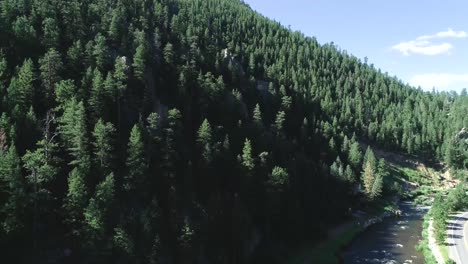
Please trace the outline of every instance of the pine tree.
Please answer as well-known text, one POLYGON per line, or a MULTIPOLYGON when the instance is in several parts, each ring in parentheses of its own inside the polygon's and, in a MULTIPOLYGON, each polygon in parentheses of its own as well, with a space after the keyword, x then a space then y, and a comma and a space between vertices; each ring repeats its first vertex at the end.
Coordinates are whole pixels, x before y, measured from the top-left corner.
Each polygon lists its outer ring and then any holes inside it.
POLYGON ((123 18, 122 9, 117 7, 118 8, 113 9, 111 22, 110 23, 108 33, 109 36, 114 43, 119 43, 122 37, 122 32, 124 27, 124 23, 123 18))
POLYGON ((289 175, 285 169, 281 167, 277 166, 275 166, 272 171, 269 178, 268 183, 268 184, 276 190, 284 190, 285 185, 287 185, 289 180, 289 175))
POLYGON ((277 135, 280 137, 283 135, 283 131, 285 119, 285 112, 283 111, 279 111, 276 116, 275 123, 275 127, 277 135))
POLYGON ((98 69, 94 69, 94 77, 92 81, 92 87, 91 89, 89 102, 91 110, 93 111, 93 115, 96 119, 95 120, 102 116, 104 110, 106 93, 104 85, 104 81, 101 73, 98 69))
POLYGON ((367 196, 372 199, 373 198, 372 193, 375 180, 375 173, 372 166, 371 161, 368 160, 365 164, 363 173, 362 174, 362 179, 364 187, 364 191, 367 196))
POLYGON ((168 113, 168 123, 166 127, 163 132, 162 163, 162 168, 165 172, 166 178, 173 180, 175 173, 175 166, 180 154, 177 152, 179 148, 178 144, 180 144, 181 136, 181 121, 182 117, 181 112, 177 109, 171 109, 168 113))
POLYGON ((173 45, 171 43, 167 43, 163 50, 163 57, 166 64, 170 65, 170 66, 174 64, 174 56, 173 45))
POLYGON ((1 224, 0 234, 9 234, 13 232, 18 232, 24 228, 26 208, 26 190, 22 180, 20 163, 20 159, 17 153, 15 146, 11 145, 7 150, 0 147, 0 184, 2 192, 6 194, 6 196, 0 198, 0 226, 1 224))
POLYGON ((88 201, 88 196, 87 189, 85 183, 85 177, 79 169, 75 168, 69 173, 68 179, 68 188, 67 195, 64 201, 64 206, 63 206, 67 213, 66 218, 66 222, 70 225, 72 234, 79 237, 83 227, 84 219, 83 214, 88 201))
POLYGON ((5 105, 6 97, 5 99, 6 94, 5 87, 7 71, 7 61, 3 53, 4 52, 0 52, 0 111, 2 111, 5 106, 5 105))
POLYGON ((60 34, 59 29, 56 20, 53 18, 47 17, 49 18, 44 19, 43 22, 43 30, 44 34, 43 41, 44 45, 48 48, 57 48, 59 44, 59 36, 60 38, 59 32, 60 34))
POLYGON ((114 198, 115 194, 115 182, 113 172, 112 174, 107 175, 104 181, 100 183, 96 186, 96 190, 94 195, 89 201, 89 203, 84 212, 84 216, 87 229, 87 233, 91 240, 87 243, 95 244, 99 241, 105 238, 105 233, 108 228, 109 223, 108 220, 109 214, 113 205, 114 198))
POLYGON ((81 75, 84 69, 84 49, 81 40, 76 40, 70 47, 67 52, 67 57, 69 73, 77 78, 81 75))
POLYGON ((51 154, 56 146, 56 144, 52 143, 46 138, 38 142, 38 148, 34 151, 27 150, 26 154, 22 158, 23 162, 23 166, 28 173, 26 177, 26 182, 28 186, 32 191, 29 201, 32 203, 31 209, 33 218, 32 223, 32 228, 33 232, 32 236, 33 248, 37 248, 38 241, 42 238, 39 234, 39 226, 45 224, 46 219, 44 216, 54 209, 50 207, 52 198, 52 195, 50 191, 50 185, 55 179, 59 170, 58 169, 51 154))
POLYGON ((206 163, 210 163, 212 161, 213 157, 212 158, 213 153, 212 146, 212 130, 210 125, 207 119, 204 119, 204 120, 200 127, 198 131, 197 141, 199 145, 202 150, 202 155, 206 163))
POLYGON ((259 130, 263 129, 262 113, 261 112, 259 104, 256 104, 253 114, 253 121, 256 126, 259 130))
POLYGON ((242 152, 242 165, 245 170, 248 174, 252 173, 255 165, 254 166, 254 162, 252 152, 252 148, 250 140, 247 137, 246 140, 245 140, 242 152))
POLYGON ((124 91, 126 90, 127 84, 127 78, 128 80, 127 72, 128 70, 127 61, 126 57, 117 57, 115 61, 114 68, 114 72, 113 76, 116 83, 116 88, 118 93, 118 97, 122 96, 124 91))
POLYGON ((347 180, 352 183, 356 182, 356 177, 354 172, 351 168, 349 164, 348 164, 345 169, 345 173, 344 171, 347 180))
POLYGON ((77 89, 73 81, 71 80, 63 80, 58 83, 55 86, 56 101, 61 105, 63 106, 74 97, 77 96, 77 89))
POLYGON ((12 110, 15 106, 19 106, 19 111, 23 113, 33 104, 34 90, 34 86, 33 86, 35 78, 33 73, 34 69, 33 64, 31 59, 26 59, 18 70, 17 76, 13 77, 7 90, 8 94, 8 102, 11 106, 12 110))
POLYGON ((94 128, 93 134, 94 140, 93 144, 94 146, 94 154, 99 162, 99 166, 104 173, 109 173, 111 168, 114 154, 114 145, 113 138, 116 130, 112 124, 113 123, 105 122, 101 119, 99 119, 94 128))
POLYGON ((67 102, 64 108, 64 112, 62 116, 59 120, 59 129, 63 140, 68 151, 72 158, 70 165, 75 165, 84 172, 88 171, 90 167, 90 162, 91 162, 88 150, 88 142, 86 122, 86 116, 83 102, 79 102, 73 97, 69 102, 67 102))
POLYGON ((198 135, 197 140, 200 145, 204 145, 212 142, 212 131, 211 126, 208 121, 207 119, 204 119, 198 131, 198 135))
POLYGON ((106 38, 101 34, 97 34, 94 40, 95 44, 93 48, 92 54, 94 58, 95 64, 99 70, 103 71, 107 69, 109 62, 109 51, 106 42, 106 38))
POLYGON ((39 61, 40 76, 42 81, 42 84, 45 90, 45 94, 46 102, 50 103, 53 101, 55 84, 59 82, 61 79, 60 75, 62 71, 63 67, 62 60, 60 54, 53 48, 48 50, 48 51, 39 61))
POLYGON ((376 171, 377 167, 377 160, 372 150, 368 145, 368 147, 364 156, 363 161, 363 170, 365 169, 365 165, 366 167, 368 162, 369 162, 371 166, 373 171, 376 171))
POLYGON ((143 81, 146 68, 146 59, 148 55, 147 54, 146 47, 145 43, 141 43, 136 49, 133 60, 133 64, 132 64, 135 77, 140 80, 143 81))
POLYGON ((134 125, 131 131, 130 137, 127 149, 127 159, 126 163, 127 167, 127 173, 124 178, 124 189, 127 191, 132 191, 141 190, 140 188, 145 181, 144 177, 146 172, 147 166, 145 159, 143 139, 140 127, 138 125, 134 125))
POLYGON ((117 126, 118 130, 120 131, 121 119, 121 111, 122 99, 127 87, 127 81, 128 77, 127 74, 128 68, 127 64, 126 57, 117 57, 115 62, 113 75, 115 83, 115 87, 116 89, 114 93, 111 93, 111 97, 113 98, 113 101, 117 103, 117 117, 118 115, 117 126))
POLYGON ((383 179, 382 175, 378 174, 377 174, 373 183, 370 195, 371 199, 373 199, 373 200, 381 196, 383 187, 383 179))
POLYGON ((358 169, 360 166, 362 158, 362 155, 360 150, 359 143, 355 142, 351 144, 350 149, 348 155, 348 160, 350 164, 353 168, 358 169))

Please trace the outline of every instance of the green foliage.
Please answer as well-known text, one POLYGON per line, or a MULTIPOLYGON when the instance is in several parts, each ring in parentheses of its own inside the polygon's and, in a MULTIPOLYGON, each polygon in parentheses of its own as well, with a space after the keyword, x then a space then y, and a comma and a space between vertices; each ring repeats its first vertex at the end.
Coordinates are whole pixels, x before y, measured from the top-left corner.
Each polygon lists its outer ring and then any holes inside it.
POLYGON ((121 227, 118 227, 114 229, 113 243, 115 247, 121 250, 127 254, 127 255, 132 256, 134 251, 134 245, 128 233, 121 227))
POLYGON ((95 242, 104 238, 104 234, 107 228, 107 223, 108 215, 112 206, 114 200, 115 188, 115 182, 113 172, 106 177, 104 181, 100 183, 96 186, 96 190, 94 195, 89 201, 89 203, 84 212, 84 216, 87 229, 88 236, 92 239, 91 243, 95 242))
POLYGON ((95 36, 94 43, 92 54, 94 58, 95 64, 98 68, 100 70, 104 70, 107 68, 109 61, 109 52, 108 47, 106 43, 106 39, 103 35, 99 34, 95 36))
POLYGON ((63 106, 74 97, 77 96, 77 89, 73 81, 71 80, 63 80, 56 84, 55 87, 56 100, 59 104, 63 106))
POLYGON ((134 56, 133 62, 132 67, 133 65, 134 74, 138 79, 143 80, 146 66, 147 53, 145 44, 140 44, 136 49, 134 56))
POLYGON ((205 119, 201 125, 198 131, 197 141, 199 145, 202 150, 202 155, 204 159, 207 163, 211 162, 213 158, 213 147, 212 130, 210 125, 207 119, 205 119))
POLYGON ((59 120, 60 125, 59 126, 60 134, 70 155, 72 156, 72 160, 69 165, 74 165, 85 171, 89 170, 90 166, 90 159, 88 147, 88 143, 86 119, 86 115, 83 102, 78 102, 74 97, 68 102, 66 103, 62 117, 59 120))
POLYGON ((272 171, 269 178, 268 183, 269 184, 274 188, 282 190, 288 183, 289 179, 289 175, 285 169, 281 167, 277 166, 275 166, 272 171))
MULTIPOLYGON (((106 263, 118 261, 123 263, 194 262, 199 258, 211 263, 224 262, 250 263, 249 256, 258 254, 247 250, 246 243, 251 240, 251 230, 260 230, 260 237, 275 238, 280 244, 305 239, 318 240, 330 226, 348 215, 348 208, 376 199, 398 189, 383 161, 378 162, 370 149, 363 155, 360 144, 375 145, 384 150, 410 153, 427 160, 445 160, 456 172, 467 168, 468 153, 466 129, 468 125, 468 97, 466 91, 460 94, 424 92, 409 86, 331 44, 320 45, 317 40, 292 31, 259 15, 242 2, 225 0, 161 1, 70 1, 6 0, 0 3, 0 201, 3 231, 0 242, 15 258, 8 262, 21 263, 20 254, 40 262, 51 262, 50 252, 65 245, 72 250, 71 262, 106 263), (367 198, 364 202, 356 191, 363 181, 367 198), (328 212, 318 218, 315 212, 328 212), (27 241, 18 248, 16 241, 27 241)), ((405 178, 418 183, 431 183, 427 178, 412 170, 398 170, 405 178)), ((462 192, 458 189, 447 198, 453 208, 461 207, 462 192)), ((272 252, 267 243, 260 242, 259 248, 272 252)), ((458 179, 467 178, 461 171, 458 179)))
POLYGON ((124 178, 124 189, 127 191, 135 191, 141 188, 141 186, 145 181, 144 177, 147 167, 145 159, 143 140, 141 130, 138 125, 134 125, 131 132, 127 149, 127 157, 126 164, 128 171, 124 178))
POLYGON ((252 152, 252 147, 251 142, 249 139, 245 139, 245 140, 242 152, 242 165, 244 169, 245 169, 247 173, 252 173, 253 170, 255 166, 254 163, 252 152))
POLYGON ((66 222, 72 226, 72 234, 79 236, 81 231, 84 218, 83 217, 84 210, 87 204, 88 200, 88 194, 87 189, 85 183, 85 175, 79 170, 75 168, 70 173, 68 177, 68 188, 67 195, 64 202, 64 209, 67 211, 66 222))
POLYGON ((257 129, 263 129, 263 124, 262 115, 259 104, 256 104, 253 114, 253 120, 254 124, 259 128, 257 129))
POLYGON ((363 171, 362 174, 362 178, 364 189, 365 194, 371 199, 373 198, 373 188, 375 180, 375 173, 373 170, 372 165, 370 161, 366 161, 368 162, 365 162, 365 166, 363 171))
POLYGON ((62 60, 60 54, 56 50, 52 48, 39 60, 40 77, 41 77, 42 84, 45 90, 45 95, 47 102, 51 102, 54 95, 54 90, 56 82, 57 84, 61 79, 60 74, 63 69, 63 65, 62 60))
POLYGON ((362 158, 362 154, 360 150, 359 144, 356 142, 355 142, 351 144, 350 149, 348 155, 348 160, 351 166, 353 166, 355 169, 360 167, 361 162, 362 158))
POLYGON ((451 190, 446 200, 446 202, 451 211, 456 211, 454 212, 464 209, 468 208, 468 187, 464 185, 466 184, 460 183, 455 188, 451 190))
POLYGON ((15 106, 19 107, 19 111, 23 112, 31 106, 33 102, 34 92, 34 88, 33 84, 35 79, 33 63, 30 59, 26 59, 18 70, 17 76, 12 78, 9 86, 7 91, 8 95, 8 102, 13 110, 15 106))
POLYGON ((165 63, 167 63, 169 65, 173 65, 174 63, 174 54, 173 45, 171 43, 167 43, 163 50, 163 56, 165 63))
POLYGON ((442 244, 445 243, 447 226, 446 221, 448 220, 449 210, 446 203, 444 202, 444 198, 439 194, 434 200, 431 210, 430 214, 433 218, 433 223, 435 239, 438 244, 442 244))
POLYGON ((204 119, 198 131, 198 135, 197 140, 200 145, 203 146, 212 142, 212 130, 210 125, 207 119, 204 119))
POLYGON ((116 131, 112 123, 105 122, 101 119, 99 119, 94 128, 93 134, 94 140, 93 144, 94 146, 94 154, 97 159, 99 163, 99 167, 105 172, 109 172, 109 171, 112 166, 113 159, 114 155, 114 143, 113 138, 116 131))
POLYGON ((49 18, 44 19, 43 24, 43 29, 44 35, 43 40, 44 46, 48 47, 49 48, 57 48, 59 44, 60 31, 59 30, 57 23, 55 19, 49 17, 49 18))
POLYGON ((0 148, 0 185, 2 188, 2 193, 6 194, 6 198, 3 194, 0 200, 0 226, 1 224, 0 234, 7 234, 20 231, 24 226, 24 218, 26 202, 26 190, 22 180, 20 163, 20 159, 17 153, 15 146, 11 146, 7 149, 0 148))

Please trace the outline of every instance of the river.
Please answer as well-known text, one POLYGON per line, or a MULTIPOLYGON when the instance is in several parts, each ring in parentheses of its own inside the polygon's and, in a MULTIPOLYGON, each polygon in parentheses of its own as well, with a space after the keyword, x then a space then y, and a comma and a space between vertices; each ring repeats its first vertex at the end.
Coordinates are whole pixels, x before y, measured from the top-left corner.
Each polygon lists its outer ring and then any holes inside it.
POLYGON ((400 208, 402 212, 402 217, 391 217, 384 219, 384 221, 371 226, 361 234, 355 238, 355 239, 343 254, 343 263, 348 264, 360 263, 411 264, 424 264, 424 259, 421 253, 416 251, 415 247, 421 239, 423 217, 427 212, 427 208, 416 207, 410 202, 405 202, 400 203, 400 208))

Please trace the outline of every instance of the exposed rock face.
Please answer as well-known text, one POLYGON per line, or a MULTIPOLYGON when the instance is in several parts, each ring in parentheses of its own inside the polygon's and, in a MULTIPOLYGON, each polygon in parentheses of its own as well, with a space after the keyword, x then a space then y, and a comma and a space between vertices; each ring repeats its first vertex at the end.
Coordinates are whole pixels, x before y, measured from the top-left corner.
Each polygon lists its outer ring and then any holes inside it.
POLYGON ((464 126, 456 135, 455 138, 458 140, 464 139, 468 139, 468 132, 464 126))

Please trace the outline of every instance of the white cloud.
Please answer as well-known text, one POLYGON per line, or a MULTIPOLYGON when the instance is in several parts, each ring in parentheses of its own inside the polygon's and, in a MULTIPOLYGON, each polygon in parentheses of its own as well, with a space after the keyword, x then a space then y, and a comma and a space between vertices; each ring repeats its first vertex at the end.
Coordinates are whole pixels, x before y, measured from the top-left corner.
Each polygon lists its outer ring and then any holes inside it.
POLYGON ((413 76, 408 83, 414 86, 420 86, 425 90, 432 90, 433 86, 438 90, 446 90, 446 91, 450 90, 461 91, 462 88, 468 88, 468 73, 464 74, 439 73, 432 73, 430 74, 421 74, 413 76))
POLYGON ((424 40, 412 40, 414 41, 402 42, 396 45, 392 46, 391 50, 396 50, 402 53, 403 55, 408 56, 411 54, 434 55, 449 53, 452 48, 453 50, 453 45, 449 43, 432 44, 428 41, 424 40))
POLYGON ((449 54, 453 48, 452 44, 447 42, 439 43, 435 43, 431 42, 435 39, 450 38, 463 38, 468 37, 468 33, 464 31, 455 31, 450 28, 446 31, 442 31, 431 35, 425 35, 417 37, 415 40, 401 42, 391 47, 391 50, 395 50, 401 52, 403 55, 408 56, 412 54, 430 55, 449 54))
POLYGON ((436 33, 432 35, 427 35, 421 36, 416 39, 420 40, 425 40, 437 38, 463 38, 468 37, 468 34, 464 31, 454 31, 454 30, 450 28, 446 31, 444 31, 436 33))

